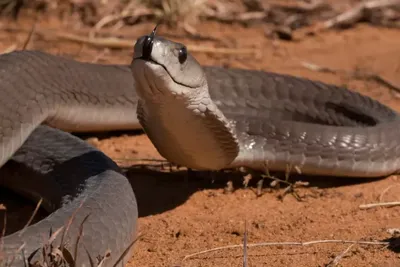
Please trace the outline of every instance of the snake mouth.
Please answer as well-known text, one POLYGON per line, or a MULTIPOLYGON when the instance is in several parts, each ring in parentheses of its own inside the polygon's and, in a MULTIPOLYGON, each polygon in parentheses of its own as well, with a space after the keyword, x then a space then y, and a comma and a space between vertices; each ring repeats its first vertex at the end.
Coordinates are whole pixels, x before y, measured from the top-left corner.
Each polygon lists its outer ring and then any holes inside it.
MULTIPOLYGON (((145 56, 145 47, 143 47, 143 54, 142 56, 137 59, 139 59, 154 65, 162 67, 174 83, 187 88, 196 88, 196 86, 191 87, 178 81, 172 76, 167 67, 166 67, 162 64, 159 63, 151 58, 151 50, 150 53, 147 58, 146 56, 148 55, 145 56)), ((146 47, 147 50, 149 48, 147 47, 146 47)), ((147 51, 146 51, 147 54, 149 52, 147 51)), ((146 44, 142 45, 145 46, 145 45, 146 44)), ((152 47, 152 44, 151 45, 152 47)))
MULTIPOLYGON (((164 65, 160 64, 152 59, 146 59, 148 60, 143 60, 153 65, 155 65, 163 68, 164 70, 173 82, 178 85, 186 88, 190 88, 192 89, 197 87, 192 87, 187 85, 180 82, 175 79, 174 78, 168 70, 164 65)), ((159 88, 158 91, 160 91, 159 88)))

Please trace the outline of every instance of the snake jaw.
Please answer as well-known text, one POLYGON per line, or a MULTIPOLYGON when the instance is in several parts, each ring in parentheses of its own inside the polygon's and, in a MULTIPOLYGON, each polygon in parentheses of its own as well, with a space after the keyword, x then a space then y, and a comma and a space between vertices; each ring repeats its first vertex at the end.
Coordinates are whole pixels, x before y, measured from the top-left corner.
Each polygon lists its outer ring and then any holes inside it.
POLYGON ((167 99, 172 100, 172 99, 187 102, 187 100, 195 97, 201 90, 195 90, 188 88, 183 85, 177 84, 169 74, 167 70, 162 66, 151 60, 148 61, 140 59, 133 62, 132 67, 133 71, 132 72, 134 77, 138 84, 137 83, 136 91, 139 97, 146 100, 146 102, 161 103, 167 99))

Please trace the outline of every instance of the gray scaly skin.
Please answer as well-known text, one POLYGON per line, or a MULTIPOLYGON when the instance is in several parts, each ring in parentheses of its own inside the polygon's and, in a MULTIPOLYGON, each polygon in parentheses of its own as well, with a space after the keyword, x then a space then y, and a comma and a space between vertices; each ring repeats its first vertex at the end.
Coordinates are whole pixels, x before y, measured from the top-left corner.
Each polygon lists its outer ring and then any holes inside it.
MULTIPOLYGON (((0 264, 3 255, 3 263, 12 260, 15 254, 14 266, 23 266, 22 255, 14 253, 25 242, 24 253, 26 257, 48 240, 50 230, 54 231, 67 224, 69 219, 79 206, 74 222, 70 227, 66 240, 71 253, 77 238, 80 224, 86 215, 90 215, 84 225, 84 235, 81 239, 76 266, 89 263, 83 243, 94 259, 111 249, 111 256, 104 266, 112 266, 119 257, 135 238, 138 212, 134 193, 126 177, 121 174, 116 164, 102 153, 81 140, 67 133, 39 124, 46 124, 67 131, 82 132, 140 128, 135 112, 137 103, 133 78, 127 66, 101 65, 82 63, 35 51, 22 51, 1 55, 0 62, 0 180, 3 185, 34 200, 43 199, 43 205, 51 214, 38 223, 27 228, 23 233, 17 232, 2 239, 4 246, 0 247, 0 264)), ((120 266, 124 265, 131 254, 127 254, 121 261, 120 266)), ((60 238, 54 244, 59 244, 60 238)))
POLYGON ((396 131, 389 130, 399 126, 400 122, 398 114, 375 101, 346 89, 294 77, 254 71, 236 70, 227 70, 216 68, 203 69, 195 59, 189 54, 183 44, 175 43, 156 36, 154 31, 150 36, 139 39, 135 46, 135 56, 131 66, 139 98, 138 107, 138 117, 144 129, 161 155, 178 164, 196 169, 217 169, 243 166, 263 170, 266 165, 269 169, 285 171, 288 165, 297 166, 304 174, 371 177, 391 174, 399 168, 400 139, 396 131))
MULTIPOLYGON (((110 249, 112 257, 104 266, 112 266, 117 258, 134 238, 138 211, 134 194, 127 180, 112 161, 101 152, 69 134, 61 131, 90 131, 134 129, 140 128, 138 118, 159 152, 172 162, 200 169, 217 169, 241 166, 263 169, 266 161, 270 170, 285 170, 287 164, 299 165, 304 174, 374 177, 395 173, 399 167, 400 141, 397 133, 400 123, 398 114, 380 103, 362 95, 331 85, 285 75, 247 70, 201 67, 181 44, 168 41, 152 34, 138 39, 133 62, 130 66, 123 66, 82 63, 36 51, 19 51, 0 56, 0 179, 5 186, 36 200, 41 196, 51 215, 40 222, 27 228, 22 235, 18 232, 3 238, 3 255, 10 256, 25 241, 25 256, 38 248, 48 236, 50 228, 55 230, 64 225, 80 204, 76 221, 71 225, 69 239, 73 245, 81 220, 90 214, 84 225, 84 236, 81 241, 94 257, 110 249)), ((88 264, 85 250, 80 246, 78 252, 78 264, 88 264)), ((23 266, 19 257, 13 266, 23 266)), ((121 262, 122 266, 129 258, 129 254, 121 262)))

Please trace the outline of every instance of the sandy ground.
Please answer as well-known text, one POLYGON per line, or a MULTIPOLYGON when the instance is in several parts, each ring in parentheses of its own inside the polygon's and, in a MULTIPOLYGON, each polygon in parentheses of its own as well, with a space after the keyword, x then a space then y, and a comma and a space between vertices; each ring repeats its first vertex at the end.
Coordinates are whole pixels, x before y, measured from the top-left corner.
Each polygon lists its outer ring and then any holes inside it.
MULTIPOLYGON (((162 159, 146 136, 141 133, 122 133, 109 138, 96 137, 89 140, 125 168, 136 193, 140 212, 139 232, 142 236, 134 246, 134 255, 127 266, 243 266, 243 252, 241 248, 229 249, 203 254, 181 261, 187 255, 216 247, 242 244, 247 221, 247 243, 272 242, 303 242, 326 239, 380 241, 391 237, 387 229, 400 227, 400 207, 387 208, 359 209, 361 204, 383 201, 399 201, 400 181, 397 175, 378 180, 365 180, 301 177, 297 179, 310 182, 308 187, 297 189, 300 201, 291 194, 279 199, 285 189, 272 190, 266 181, 261 197, 255 193, 257 177, 253 177, 248 188, 244 188, 242 175, 236 172, 217 175, 189 173, 185 171, 163 172, 156 167, 143 169, 138 166, 143 163, 148 167, 155 164, 142 159, 162 159), (233 183, 233 191, 225 190, 226 184, 233 183)), ((204 65, 214 65, 264 70, 297 75, 349 87, 379 100, 400 112, 400 99, 396 92, 374 81, 368 81, 341 74, 324 73, 308 69, 301 64, 307 62, 334 69, 348 71, 361 70, 375 73, 400 87, 400 30, 373 27, 361 24, 349 30, 313 33, 311 28, 297 31, 293 42, 267 39, 262 26, 245 27, 205 21, 196 27, 202 35, 212 37, 210 41, 185 39, 183 33, 162 26, 158 33, 178 41, 199 46, 215 46, 242 49, 253 49, 258 55, 240 54, 229 55, 195 52, 194 56, 204 65)), ((326 266, 347 249, 347 253, 341 258, 338 266, 400 266, 399 250, 370 245, 332 244, 315 244, 307 246, 288 246, 282 245, 251 247, 248 251, 248 266, 326 266)), ((49 35, 35 35, 28 47, 81 60, 102 63, 130 63, 133 49, 98 49, 91 46, 53 38, 49 35)), ((14 45, 21 48, 33 23, 28 15, 16 24, 3 19, 0 24, 0 50, 4 51, 14 45)), ((15 205, 20 207, 18 215, 12 215, 14 199, 9 192, 1 191, 0 201, 6 204, 11 211, 8 218, 16 220, 8 225, 22 226, 33 208, 21 203, 15 205)), ((134 39, 140 35, 149 33, 154 24, 144 23, 139 25, 120 29, 118 34, 134 39)), ((45 18, 38 24, 37 29, 62 27, 55 18, 45 18)))

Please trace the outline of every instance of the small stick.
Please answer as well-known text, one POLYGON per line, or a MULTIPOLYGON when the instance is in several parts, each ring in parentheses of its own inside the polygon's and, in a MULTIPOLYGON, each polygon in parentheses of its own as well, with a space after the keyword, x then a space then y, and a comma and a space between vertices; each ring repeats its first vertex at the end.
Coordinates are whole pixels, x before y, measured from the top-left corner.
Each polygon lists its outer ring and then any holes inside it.
POLYGON ((349 76, 355 79, 368 80, 372 80, 382 85, 399 93, 400 93, 400 85, 397 85, 378 75, 379 74, 372 73, 368 73, 357 71, 352 71, 348 72, 343 70, 337 70, 327 67, 320 66, 316 64, 308 62, 301 62, 302 66, 311 70, 314 71, 329 73, 336 74, 344 74, 349 76))
POLYGON ((102 52, 96 55, 96 57, 90 62, 93 63, 97 63, 108 51, 107 47, 106 49, 105 47, 102 52))
POLYGON ((356 244, 351 244, 349 247, 340 254, 333 259, 334 260, 330 262, 326 267, 333 267, 338 265, 340 260, 343 258, 346 253, 348 253, 348 251, 356 244))
POLYGON ((15 43, 11 45, 1 52, 1 54, 5 54, 10 53, 14 51, 18 48, 17 43, 16 45, 15 43))
POLYGON ((89 217, 90 215, 90 213, 86 215, 82 221, 79 227, 79 230, 76 242, 74 249, 74 253, 73 257, 74 261, 77 261, 78 249, 78 245, 83 235, 83 225, 89 217))
POLYGON ((262 20, 267 16, 265 11, 255 11, 253 12, 246 12, 235 15, 231 14, 223 15, 215 13, 213 14, 208 14, 204 17, 208 18, 212 18, 218 21, 223 22, 229 23, 236 22, 242 22, 252 21, 250 20, 258 21, 262 20))
POLYGON ((385 189, 383 190, 379 197, 379 202, 383 202, 383 196, 391 189, 397 186, 400 186, 400 183, 396 184, 394 184, 389 186, 385 189))
POLYGON ((53 232, 47 241, 46 245, 47 244, 50 245, 50 244, 54 243, 53 242, 60 233, 64 228, 64 226, 59 227, 56 231, 53 232))
MULTIPOLYGON (((1 232, 0 241, 0 252, 3 251, 4 244, 4 240, 3 237, 5 236, 7 225, 7 212, 5 212, 4 215, 3 224, 3 228, 1 232)), ((0 204, 0 209, 1 211, 1 206, 3 206, 5 211, 6 211, 6 209, 4 205, 0 204)))
POLYGON ((31 42, 31 41, 36 29, 37 18, 35 18, 35 21, 32 26, 31 30, 30 30, 28 35, 22 47, 22 50, 26 50, 31 42))
POLYGON ((304 67, 313 71, 323 72, 327 73, 331 73, 336 74, 338 71, 330 68, 321 66, 310 62, 301 62, 301 65, 304 67))
POLYGON ((243 267, 247 267, 248 266, 247 263, 247 221, 245 221, 245 229, 243 241, 243 267))
MULTIPOLYGON (((363 241, 341 240, 314 240, 316 241, 300 242, 270 242, 256 243, 248 244, 247 247, 251 247, 274 246, 307 246, 317 244, 351 244, 374 245, 378 245, 385 246, 389 245, 389 242, 373 241, 363 241)), ((185 256, 182 261, 192 257, 211 252, 235 248, 243 248, 243 243, 238 245, 233 245, 218 247, 211 249, 198 252, 191 254, 185 256)))
POLYGON ((67 226, 63 228, 63 232, 61 238, 60 244, 61 250, 64 248, 64 239, 66 236, 70 228, 70 227, 75 219, 76 216, 79 210, 80 210, 87 199, 87 197, 84 197, 77 208, 74 211, 71 216, 70 216, 66 225, 67 226))
POLYGON ((329 20, 324 23, 324 28, 329 28, 341 26, 346 25, 352 25, 359 21, 367 15, 365 11, 379 8, 395 6, 400 5, 400 0, 373 0, 371 1, 365 1, 360 4, 329 20))
POLYGON ((163 159, 144 158, 131 158, 127 157, 129 158, 111 158, 115 161, 133 161, 133 162, 137 161, 141 161, 156 162, 164 163, 168 162, 167 160, 163 159))
POLYGON ((378 207, 389 207, 400 206, 400 202, 379 202, 381 203, 376 203, 364 204, 359 206, 360 209, 366 209, 378 207))
POLYGON ((134 18, 135 20, 142 16, 153 15, 154 15, 154 12, 150 9, 141 7, 137 8, 136 7, 133 11, 129 10, 129 5, 123 10, 119 14, 111 15, 107 15, 103 17, 96 23, 92 29, 89 34, 89 37, 93 38, 104 26, 112 22, 115 22, 120 21, 125 18, 128 17, 134 18))
POLYGON ((31 223, 33 219, 36 215, 40 207, 43 200, 43 198, 41 198, 38 202, 36 206, 34 211, 26 224, 20 232, 19 235, 20 236, 25 232, 27 228, 31 223))
MULTIPOLYGON (((81 36, 74 34, 63 32, 52 32, 51 34, 60 39, 78 42, 88 44, 93 46, 105 48, 127 49, 132 49, 136 41, 137 40, 130 40, 113 37, 101 38, 89 38, 81 36)), ((229 55, 234 54, 257 54, 261 52, 254 49, 244 49, 220 48, 200 46, 192 45, 188 45, 187 48, 194 52, 206 53, 223 54, 229 55)), ((35 31, 42 35, 50 34, 50 31, 35 31)))
POLYGON ((21 251, 23 254, 23 250, 26 244, 25 241, 15 252, 11 258, 10 263, 9 261, 8 266, 13 266, 13 263, 16 257, 16 255, 20 253, 21 251))

